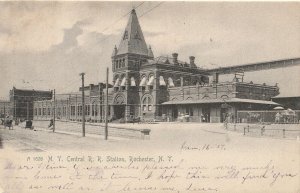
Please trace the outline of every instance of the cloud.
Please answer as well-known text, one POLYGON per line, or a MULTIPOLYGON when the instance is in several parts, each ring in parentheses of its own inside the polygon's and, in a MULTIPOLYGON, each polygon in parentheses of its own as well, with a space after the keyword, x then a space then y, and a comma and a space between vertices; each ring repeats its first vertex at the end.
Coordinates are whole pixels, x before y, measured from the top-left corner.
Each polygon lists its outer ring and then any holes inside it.
MULTIPOLYGON (((78 89, 80 83, 75 83, 67 89, 63 88, 76 80, 80 81, 79 72, 86 71, 86 84, 105 80, 105 67, 111 67, 111 55, 114 45, 118 45, 122 33, 126 25, 128 17, 123 18, 117 23, 113 23, 132 8, 131 3, 107 2, 38 2, 6 3, 0 2, 0 65, 1 69, 0 78, 0 96, 7 95, 8 91, 14 84, 18 87, 22 87, 20 79, 29 80, 33 88, 40 89, 51 89, 56 88, 58 92, 65 92, 78 89), (40 78, 45 81, 33 81, 40 78), (106 27, 110 28, 103 32, 106 27)), ((239 64, 299 56, 300 50, 298 43, 300 41, 299 4, 288 4, 280 5, 276 3, 267 4, 217 3, 197 3, 178 2, 174 3, 165 3, 139 19, 147 44, 150 44, 156 56, 170 54, 178 51, 180 60, 188 61, 188 56, 195 55, 198 66, 214 63, 222 65, 230 65, 239 64)), ((138 14, 143 13, 156 4, 151 4, 147 8, 147 2, 137 9, 138 14)))
POLYGON ((56 45, 52 46, 51 50, 56 51, 70 51, 70 49, 73 49, 77 47, 78 45, 77 37, 83 33, 82 26, 87 24, 87 22, 83 20, 79 21, 77 21, 71 28, 67 29, 64 30, 64 33, 62 42, 56 45))

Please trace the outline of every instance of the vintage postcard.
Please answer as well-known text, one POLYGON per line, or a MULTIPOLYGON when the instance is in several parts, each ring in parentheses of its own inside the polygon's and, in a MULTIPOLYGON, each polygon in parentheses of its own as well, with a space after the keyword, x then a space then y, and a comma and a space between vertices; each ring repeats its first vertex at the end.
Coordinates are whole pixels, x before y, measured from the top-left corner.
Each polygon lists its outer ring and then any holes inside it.
POLYGON ((300 6, 300 2, 192 2, 138 1, 127 2, 99 1, 1 1, 0 7, 0 193, 162 193, 300 193, 300 6))

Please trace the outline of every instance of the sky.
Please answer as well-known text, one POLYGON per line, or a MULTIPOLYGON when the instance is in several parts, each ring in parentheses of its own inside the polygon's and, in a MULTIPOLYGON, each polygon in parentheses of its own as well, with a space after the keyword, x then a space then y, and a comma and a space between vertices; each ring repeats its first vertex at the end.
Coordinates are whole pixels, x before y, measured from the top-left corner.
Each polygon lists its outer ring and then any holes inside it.
MULTIPOLYGON (((196 57, 196 63, 199 67, 212 68, 281 59, 300 57, 300 3, 294 2, 287 3, 273 2, 215 2, 211 3, 205 2, 148 2, 43 2, 0 2, 0 99, 7 99, 11 87, 41 90, 49 90, 56 89, 57 93, 65 93, 78 90, 81 83, 79 73, 86 72, 85 84, 104 82, 106 67, 111 68, 111 56, 114 46, 119 44, 120 39, 129 17, 128 13, 135 7, 147 45, 151 45, 155 57, 162 55, 170 55, 174 52, 179 53, 179 60, 188 61, 188 57, 192 55, 196 57)), ((261 71, 257 73, 248 73, 246 79, 258 83, 265 82, 272 85, 278 82, 284 92, 290 92, 299 91, 299 77, 300 67, 295 67, 270 71, 261 71), (296 83, 291 86, 291 82, 296 83)))

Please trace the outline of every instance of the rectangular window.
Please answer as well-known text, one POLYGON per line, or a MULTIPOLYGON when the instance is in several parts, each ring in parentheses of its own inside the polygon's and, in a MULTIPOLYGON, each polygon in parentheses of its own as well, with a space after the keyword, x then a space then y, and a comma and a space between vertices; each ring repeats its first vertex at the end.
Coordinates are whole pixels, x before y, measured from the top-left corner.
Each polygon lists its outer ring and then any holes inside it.
POLYGON ((97 103, 94 107, 94 115, 97 116, 98 116, 98 107, 97 103))
POLYGON ((78 106, 78 116, 82 116, 82 108, 83 110, 82 106, 78 106))
POLYGON ((66 107, 64 105, 63 110, 63 116, 66 116, 66 107))
POLYGON ((61 108, 59 108, 61 107, 57 108, 57 115, 60 116, 61 116, 61 108))
POLYGON ((148 111, 151 111, 152 109, 152 105, 149 105, 148 107, 148 111))
POLYGON ((90 115, 90 105, 86 105, 85 108, 85 113, 86 115, 90 115))
POLYGON ((75 116, 75 106, 71 106, 71 116, 75 116))

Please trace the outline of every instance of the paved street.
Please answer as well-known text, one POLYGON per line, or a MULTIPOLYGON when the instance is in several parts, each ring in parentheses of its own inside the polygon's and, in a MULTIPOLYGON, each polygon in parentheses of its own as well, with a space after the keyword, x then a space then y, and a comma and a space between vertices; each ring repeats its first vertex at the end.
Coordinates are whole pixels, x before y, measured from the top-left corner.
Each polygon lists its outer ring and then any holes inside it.
POLYGON ((81 137, 81 125, 76 123, 75 125, 70 123, 58 123, 55 133, 48 129, 40 127, 36 127, 32 130, 22 128, 22 126, 15 126, 13 130, 4 129, 2 126, 0 130, 4 148, 12 148, 18 151, 51 151, 55 150, 62 151, 67 151, 71 150, 76 151, 84 150, 97 151, 124 151, 124 150, 141 152, 139 151, 154 152, 159 150, 164 151, 178 151, 185 142, 193 146, 202 146, 206 144, 215 145, 217 144, 226 146, 227 150, 243 152, 247 152, 252 151, 265 153, 266 152, 278 154, 287 153, 298 154, 300 142, 295 140, 274 139, 270 138, 250 137, 246 137, 241 134, 224 130, 222 124, 179 123, 142 124, 113 124, 109 125, 128 128, 137 128, 135 129, 146 128, 151 129, 149 140, 119 138, 109 136, 109 140, 105 141, 102 135, 93 134, 98 130, 103 130, 104 127, 87 125, 86 128, 87 133, 86 137, 81 137), (68 127, 74 129, 61 128, 68 127))

